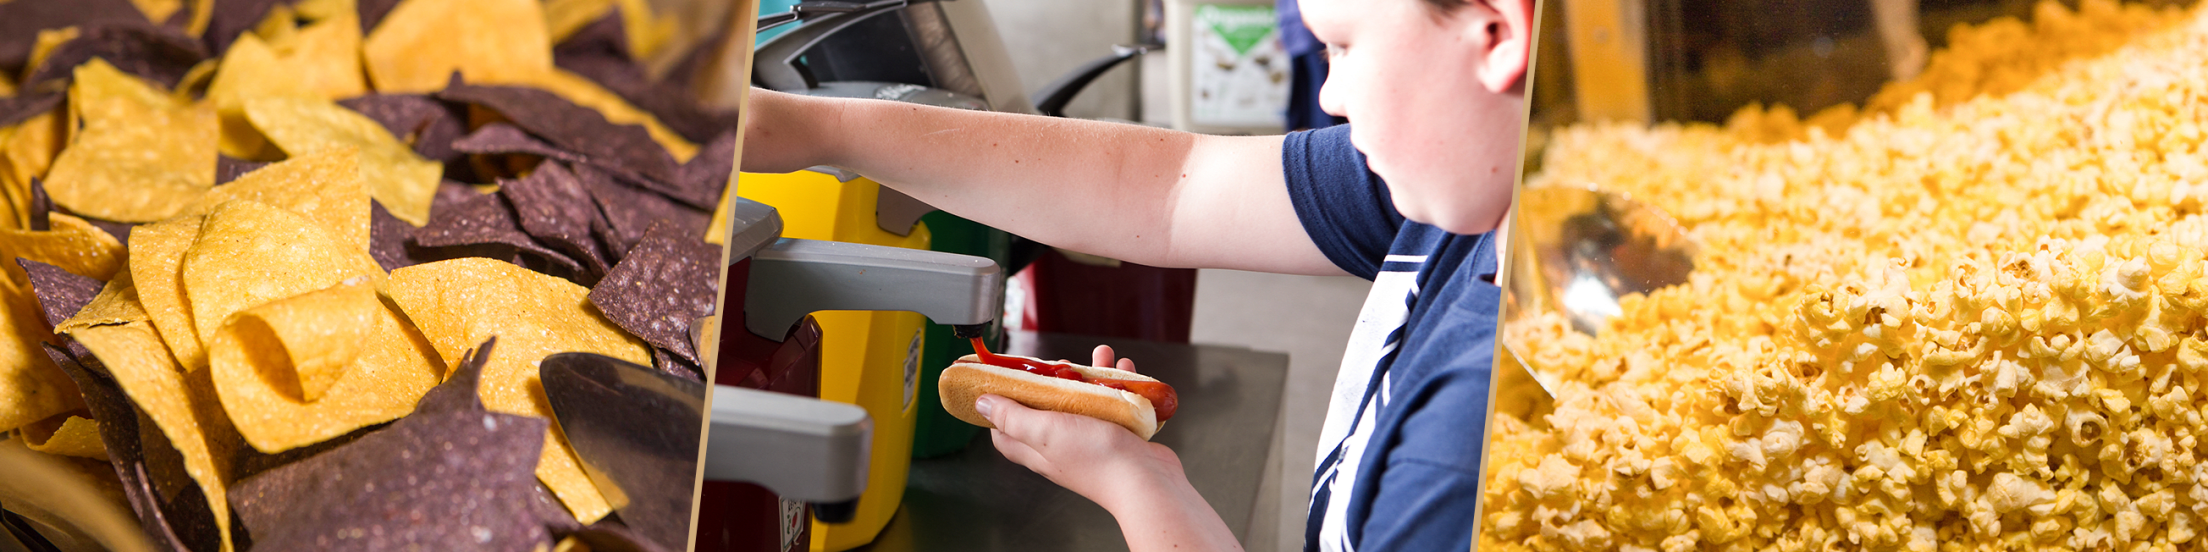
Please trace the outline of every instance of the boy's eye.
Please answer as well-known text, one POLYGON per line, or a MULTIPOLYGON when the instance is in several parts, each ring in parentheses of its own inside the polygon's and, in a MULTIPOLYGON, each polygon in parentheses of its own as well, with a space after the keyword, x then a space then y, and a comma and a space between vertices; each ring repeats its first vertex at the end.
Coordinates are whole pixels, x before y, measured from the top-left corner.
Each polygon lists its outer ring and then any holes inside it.
POLYGON ((1347 47, 1342 45, 1334 44, 1329 43, 1325 45, 1326 60, 1330 61, 1335 58, 1346 55, 1347 47))

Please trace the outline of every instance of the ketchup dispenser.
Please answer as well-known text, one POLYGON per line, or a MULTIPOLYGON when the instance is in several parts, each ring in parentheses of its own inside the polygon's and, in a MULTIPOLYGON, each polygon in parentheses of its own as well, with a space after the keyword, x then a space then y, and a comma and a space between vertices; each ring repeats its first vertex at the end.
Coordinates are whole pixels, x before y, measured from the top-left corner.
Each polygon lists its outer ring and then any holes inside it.
MULTIPOLYGON (((715 371, 716 385, 818 397, 821 330, 809 314, 825 310, 912 311, 975 336, 998 316, 1004 278, 995 262, 979 257, 882 246, 782 238, 782 219, 772 206, 737 197, 731 207, 728 268, 722 312, 741 314, 722 317, 715 371)), ((699 500, 696 551, 795 551, 809 549, 812 518, 831 524, 851 521, 867 483, 870 427, 861 413, 855 420, 842 410, 818 407, 818 401, 723 401, 717 389, 712 412, 714 426, 706 441, 705 480, 699 500), (741 420, 760 418, 761 409, 819 409, 812 432, 745 432, 741 420), (788 499, 768 489, 804 489, 802 500, 788 499)), ((903 366, 880 366, 867 369, 902 371, 903 366)), ((790 412, 773 412, 775 418, 789 418, 790 412)), ((743 391, 725 395, 758 397, 743 391)))

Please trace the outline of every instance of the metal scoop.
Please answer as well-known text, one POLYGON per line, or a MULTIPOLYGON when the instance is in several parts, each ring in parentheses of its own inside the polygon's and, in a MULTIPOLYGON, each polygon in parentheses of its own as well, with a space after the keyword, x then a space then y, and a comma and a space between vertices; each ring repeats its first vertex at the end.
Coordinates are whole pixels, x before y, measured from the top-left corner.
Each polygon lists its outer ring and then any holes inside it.
MULTIPOLYGON (((1527 320, 1541 313, 1557 312, 1569 320, 1572 330, 1595 337, 1608 320, 1623 314, 1617 298, 1630 294, 1643 293, 1686 282, 1693 268, 1696 245, 1677 221, 1661 210, 1590 186, 1544 186, 1520 190, 1515 204, 1515 224, 1508 237, 1508 273, 1502 317, 1505 326, 1527 320)), ((1529 344, 1517 342, 1512 333, 1503 333, 1504 346, 1517 365, 1553 398, 1558 386, 1557 371, 1534 365, 1529 344)))

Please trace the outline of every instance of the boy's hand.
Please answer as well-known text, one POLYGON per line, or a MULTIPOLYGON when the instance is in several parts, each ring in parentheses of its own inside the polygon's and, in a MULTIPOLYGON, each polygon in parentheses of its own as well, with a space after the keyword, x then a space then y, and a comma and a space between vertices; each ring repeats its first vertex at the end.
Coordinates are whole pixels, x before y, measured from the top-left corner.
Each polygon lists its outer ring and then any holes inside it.
POLYGON ((993 394, 978 398, 975 409, 997 427, 990 432, 993 443, 1005 457, 1110 510, 1156 503, 1155 489, 1185 478, 1178 457, 1167 447, 1144 440, 1119 425, 1086 416, 1027 408, 1015 401, 993 394))
POLYGON ((1114 360, 1116 353, 1109 345, 1098 345, 1093 351, 1090 366, 1116 369, 1131 372, 1137 372, 1134 362, 1130 359, 1118 359, 1115 367, 1114 360))

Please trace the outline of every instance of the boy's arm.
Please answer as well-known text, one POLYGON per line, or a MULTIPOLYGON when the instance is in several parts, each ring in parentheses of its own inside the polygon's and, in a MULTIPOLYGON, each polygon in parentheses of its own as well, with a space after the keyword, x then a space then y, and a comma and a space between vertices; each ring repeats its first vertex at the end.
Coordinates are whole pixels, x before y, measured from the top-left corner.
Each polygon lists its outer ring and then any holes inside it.
POLYGON ((824 99, 753 90, 742 167, 750 172, 788 172, 823 164, 849 168, 944 210, 1047 244, 1153 266, 1222 268, 1320 275, 1344 274, 1311 242, 1289 200, 1282 169, 1280 137, 1214 137, 1126 124, 956 110, 885 101, 824 99))

